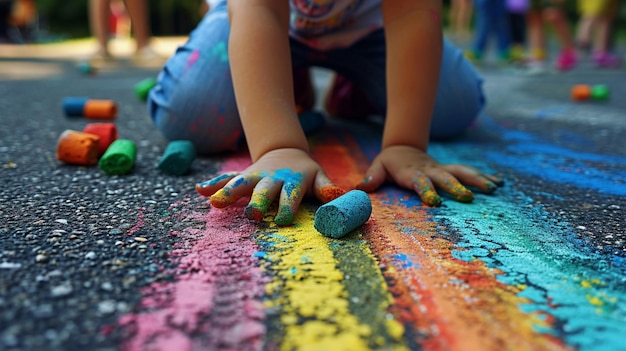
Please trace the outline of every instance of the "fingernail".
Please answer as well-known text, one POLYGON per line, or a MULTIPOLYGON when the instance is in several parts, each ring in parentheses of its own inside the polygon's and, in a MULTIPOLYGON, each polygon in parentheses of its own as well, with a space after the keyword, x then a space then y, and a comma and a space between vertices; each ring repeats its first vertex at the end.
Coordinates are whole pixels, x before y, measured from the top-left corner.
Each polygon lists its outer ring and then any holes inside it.
POLYGON ((295 212, 291 207, 287 206, 281 206, 274 220, 276 224, 281 225, 291 225, 295 218, 295 212))
POLYGON ((208 181, 204 181, 200 183, 198 183, 196 184, 196 188, 202 188, 212 185, 212 181, 210 180, 206 180, 208 181))
POLYGON ((427 190, 423 195, 423 202, 429 206, 431 206, 435 207, 440 206, 442 201, 440 197, 435 191, 431 190, 427 190))
POLYGON ((372 176, 366 176, 366 178, 365 176, 361 182, 361 184, 365 184, 370 182, 374 179, 373 178, 372 176))

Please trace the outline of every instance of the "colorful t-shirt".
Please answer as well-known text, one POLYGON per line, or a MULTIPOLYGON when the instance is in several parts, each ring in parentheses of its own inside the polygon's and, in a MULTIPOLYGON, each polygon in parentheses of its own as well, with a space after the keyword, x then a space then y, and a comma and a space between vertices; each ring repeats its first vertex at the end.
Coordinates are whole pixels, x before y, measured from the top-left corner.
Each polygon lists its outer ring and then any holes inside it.
POLYGON ((313 48, 320 50, 327 50, 349 46, 360 39, 383 26, 380 0, 290 0, 291 13, 290 24, 290 36, 313 48))

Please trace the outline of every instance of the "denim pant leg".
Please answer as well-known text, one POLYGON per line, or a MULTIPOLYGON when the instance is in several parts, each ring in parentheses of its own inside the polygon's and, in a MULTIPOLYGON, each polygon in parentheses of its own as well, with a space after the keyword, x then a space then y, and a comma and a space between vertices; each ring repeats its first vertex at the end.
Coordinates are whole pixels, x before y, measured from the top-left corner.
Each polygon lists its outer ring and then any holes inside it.
POLYGON ((475 38, 471 49, 478 55, 484 55, 492 29, 493 29, 494 22, 492 7, 493 5, 491 0, 474 0, 474 4, 476 13, 476 25, 475 38))
POLYGON ((479 75, 472 64, 467 60, 461 51, 448 41, 444 39, 444 44, 438 88, 430 134, 432 139, 448 139, 458 136, 471 126, 478 117, 485 106, 486 101, 482 86, 483 80, 479 75))
MULTIPOLYGON (((474 123, 484 107, 485 99, 482 88, 482 79, 472 65, 464 56, 462 51, 448 41, 444 39, 441 67, 439 81, 430 133, 432 139, 447 139, 458 136, 474 123)), ((351 80, 363 91, 379 114, 384 115, 386 110, 385 49, 384 31, 380 30, 373 33, 348 48, 324 52, 319 52, 302 45, 292 45, 293 64, 320 66, 333 70, 351 80)))
POLYGON ((194 143, 199 153, 204 154, 235 150, 244 138, 236 104, 228 58, 228 46, 229 26, 226 2, 222 2, 208 13, 194 30, 185 44, 177 49, 176 53, 168 60, 158 77, 156 86, 150 91, 148 103, 149 112, 156 126, 168 140, 189 140, 194 143))

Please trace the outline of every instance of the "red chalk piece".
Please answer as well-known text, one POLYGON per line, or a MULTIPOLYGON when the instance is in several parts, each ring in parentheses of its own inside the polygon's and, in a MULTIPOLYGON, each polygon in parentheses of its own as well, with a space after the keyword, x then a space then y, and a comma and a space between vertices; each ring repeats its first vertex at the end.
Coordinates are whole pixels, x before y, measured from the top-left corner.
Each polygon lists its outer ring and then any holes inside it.
POLYGON ((99 145, 98 157, 100 157, 104 154, 107 149, 114 141, 118 139, 118 131, 115 124, 111 123, 91 123, 84 126, 83 132, 93 134, 98 136, 100 140, 99 145))
POLYGON ((57 160, 70 164, 89 166, 97 164, 98 160, 98 151, 99 137, 93 134, 71 130, 65 130, 60 136, 58 140, 56 154, 57 160))

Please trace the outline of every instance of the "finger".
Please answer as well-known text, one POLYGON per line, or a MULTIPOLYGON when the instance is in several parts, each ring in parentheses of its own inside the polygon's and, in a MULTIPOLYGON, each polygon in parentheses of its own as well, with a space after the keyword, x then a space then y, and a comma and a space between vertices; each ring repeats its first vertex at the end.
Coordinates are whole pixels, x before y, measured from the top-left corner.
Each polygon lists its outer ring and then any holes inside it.
POLYGON ((478 170, 471 167, 459 165, 451 165, 444 168, 462 183, 462 184, 479 189, 485 193, 492 193, 497 189, 498 185, 478 170))
POLYGON ((316 175, 314 187, 314 192, 317 198, 324 203, 326 203, 335 199, 344 194, 345 194, 345 190, 342 189, 334 184, 328 177, 324 172, 320 171, 316 175))
POLYGON ((422 174, 417 174, 412 180, 413 184, 413 188, 417 193, 421 199, 423 203, 427 205, 432 207, 441 205, 441 198, 437 193, 433 184, 430 179, 426 176, 422 174))
POLYGON ((297 174, 285 179, 280 194, 279 206, 277 214, 275 218, 275 223, 281 225, 288 225, 292 223, 295 218, 296 213, 303 197, 302 185, 303 183, 301 174, 297 174))
POLYGON ((239 174, 239 172, 227 172, 203 182, 196 184, 195 188, 197 192, 201 195, 206 196, 210 196, 214 194, 218 190, 222 188, 226 183, 239 174))
POLYGON ((455 177, 448 173, 443 172, 430 176, 430 177, 436 186, 451 195, 456 200, 460 202, 468 203, 473 201, 474 197, 472 192, 461 184, 455 177))
POLYGON ((218 208, 224 208, 234 203, 241 198, 250 194, 256 184, 262 177, 259 173, 251 173, 249 174, 236 176, 228 182, 225 186, 214 193, 210 198, 211 205, 218 208))
POLYGON ((356 189, 361 190, 366 192, 370 192, 374 191, 380 187, 384 182, 386 178, 386 172, 384 167, 381 162, 374 161, 370 167, 366 172, 364 179, 357 186, 356 184, 356 189))
POLYGON ((258 182, 253 191, 250 202, 249 202, 244 211, 245 214, 248 219, 261 221, 280 190, 283 183, 282 180, 270 177, 265 177, 258 182))

